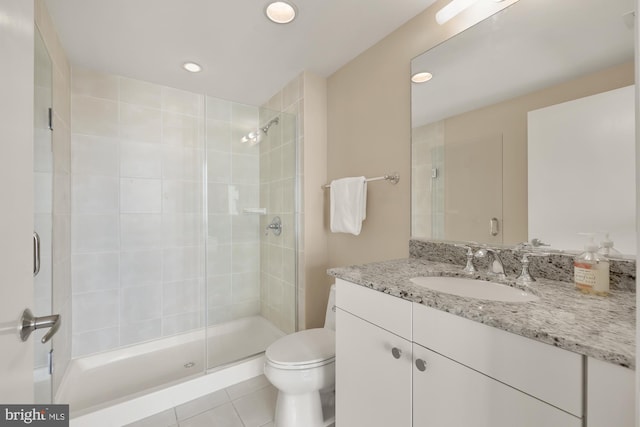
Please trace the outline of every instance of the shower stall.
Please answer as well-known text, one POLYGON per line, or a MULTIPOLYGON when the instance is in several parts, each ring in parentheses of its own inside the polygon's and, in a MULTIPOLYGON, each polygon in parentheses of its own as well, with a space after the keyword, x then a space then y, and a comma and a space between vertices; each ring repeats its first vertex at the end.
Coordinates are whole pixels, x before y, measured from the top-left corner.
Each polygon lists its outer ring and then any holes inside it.
POLYGON ((297 232, 297 116, 281 109, 245 105, 134 79, 73 67, 71 84, 71 235, 72 316, 71 337, 72 359, 63 379, 53 394, 57 402, 70 404, 72 414, 81 414, 112 403, 191 379, 261 354, 272 341, 296 330, 297 232))

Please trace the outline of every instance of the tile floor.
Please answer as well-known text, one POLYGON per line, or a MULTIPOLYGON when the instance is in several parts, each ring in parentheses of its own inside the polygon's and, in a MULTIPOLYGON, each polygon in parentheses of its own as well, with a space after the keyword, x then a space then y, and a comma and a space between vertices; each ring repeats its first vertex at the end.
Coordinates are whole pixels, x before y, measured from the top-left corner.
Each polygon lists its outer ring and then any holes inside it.
POLYGON ((264 376, 259 376, 186 403, 131 424, 125 427, 269 427, 273 427, 273 422, 277 395, 277 391, 264 376))

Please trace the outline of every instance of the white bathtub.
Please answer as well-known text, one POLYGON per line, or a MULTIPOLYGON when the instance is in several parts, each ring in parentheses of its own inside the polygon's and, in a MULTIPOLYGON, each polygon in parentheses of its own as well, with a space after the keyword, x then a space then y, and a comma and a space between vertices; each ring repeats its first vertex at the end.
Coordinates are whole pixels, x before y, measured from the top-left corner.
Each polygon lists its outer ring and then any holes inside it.
POLYGON ((207 328, 207 366, 214 367, 204 376, 205 350, 203 344, 205 329, 72 360, 56 395, 56 402, 70 404, 71 426, 118 427, 261 374, 263 367, 262 353, 269 344, 285 334, 262 317, 254 316, 207 328))

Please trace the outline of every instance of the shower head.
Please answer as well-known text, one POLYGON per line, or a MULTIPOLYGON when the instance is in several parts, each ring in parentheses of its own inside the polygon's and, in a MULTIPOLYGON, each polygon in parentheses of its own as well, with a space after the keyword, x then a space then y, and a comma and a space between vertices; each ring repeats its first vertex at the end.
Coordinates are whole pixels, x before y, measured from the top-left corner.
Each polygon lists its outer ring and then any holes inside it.
POLYGON ((276 117, 271 120, 264 126, 259 128, 254 131, 249 132, 249 133, 241 138, 241 142, 244 143, 250 142, 252 146, 258 143, 262 140, 262 134, 267 135, 270 128, 275 124, 279 124, 279 117, 276 117))
POLYGON ((279 117, 276 117, 271 120, 264 126, 260 128, 265 134, 268 134, 268 131, 272 125, 277 124, 279 124, 279 117))

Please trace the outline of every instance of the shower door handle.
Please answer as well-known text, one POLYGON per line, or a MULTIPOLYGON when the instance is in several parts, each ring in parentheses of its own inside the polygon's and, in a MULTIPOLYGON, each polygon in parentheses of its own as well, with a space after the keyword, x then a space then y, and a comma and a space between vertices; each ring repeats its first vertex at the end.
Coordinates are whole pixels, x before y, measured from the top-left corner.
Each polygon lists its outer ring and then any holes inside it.
POLYGON ((43 344, 49 341, 59 329, 61 321, 60 315, 54 315, 39 317, 35 317, 27 307, 23 312, 19 327, 19 333, 22 341, 26 341, 34 330, 47 328, 51 329, 42 337, 41 341, 43 344))
POLYGON ((40 238, 38 233, 34 231, 33 234, 33 276, 37 276, 40 271, 41 260, 40 259, 40 238))

